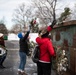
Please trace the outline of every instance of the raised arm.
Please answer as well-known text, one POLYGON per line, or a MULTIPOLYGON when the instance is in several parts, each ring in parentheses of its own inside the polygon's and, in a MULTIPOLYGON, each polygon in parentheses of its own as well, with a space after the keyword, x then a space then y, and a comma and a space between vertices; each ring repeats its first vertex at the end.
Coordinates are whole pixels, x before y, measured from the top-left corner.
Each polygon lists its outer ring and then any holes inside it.
POLYGON ((28 30, 24 36, 23 39, 24 40, 28 38, 31 28, 29 24, 28 30))
POLYGON ((47 31, 50 32, 53 28, 56 23, 56 20, 53 20, 52 24, 47 27, 47 31))
POLYGON ((23 40, 27 39, 29 35, 30 31, 27 31, 23 38, 23 40))

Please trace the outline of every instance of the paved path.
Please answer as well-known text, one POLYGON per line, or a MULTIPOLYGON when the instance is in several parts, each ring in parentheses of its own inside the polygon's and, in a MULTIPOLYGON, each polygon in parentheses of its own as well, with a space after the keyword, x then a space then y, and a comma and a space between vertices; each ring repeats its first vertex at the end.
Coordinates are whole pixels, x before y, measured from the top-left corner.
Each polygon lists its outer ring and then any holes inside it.
MULTIPOLYGON (((6 46, 8 50, 7 58, 6 59, 4 63, 4 66, 7 68, 3 69, 0 69, 0 75, 17 75, 17 71, 19 64, 19 57, 18 52, 19 46, 18 45, 18 41, 6 41, 6 46)), ((27 62, 25 68, 26 71, 28 75, 37 75, 37 74, 36 71, 37 73, 36 64, 32 62, 31 58, 28 58, 27 56, 27 62)), ((55 72, 52 71, 52 75, 56 75, 55 72)))

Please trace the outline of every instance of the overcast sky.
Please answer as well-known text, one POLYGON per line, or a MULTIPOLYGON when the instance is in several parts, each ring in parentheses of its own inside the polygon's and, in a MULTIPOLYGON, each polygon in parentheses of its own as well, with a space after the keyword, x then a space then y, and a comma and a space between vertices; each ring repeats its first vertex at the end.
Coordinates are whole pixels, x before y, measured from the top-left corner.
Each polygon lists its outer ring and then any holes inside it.
MULTIPOLYGON (((15 9, 21 4, 24 3, 26 3, 24 4, 28 6, 31 5, 31 0, 0 0, 0 20, 4 17, 5 19, 5 23, 7 28, 10 29, 11 28, 13 23, 11 22, 13 21, 11 21, 14 10, 15 9)), ((57 6, 62 6, 63 3, 64 6, 62 7, 67 6, 68 6, 72 8, 76 2, 76 0, 60 0, 59 5, 57 6)))

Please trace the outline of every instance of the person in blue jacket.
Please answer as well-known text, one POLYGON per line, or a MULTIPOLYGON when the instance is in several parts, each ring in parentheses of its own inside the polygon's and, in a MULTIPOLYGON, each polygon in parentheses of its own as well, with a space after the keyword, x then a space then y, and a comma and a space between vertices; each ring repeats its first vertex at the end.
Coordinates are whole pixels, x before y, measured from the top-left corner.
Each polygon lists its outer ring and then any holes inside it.
POLYGON ((20 62, 19 66, 18 71, 19 74, 26 75, 26 72, 24 70, 26 62, 26 54, 27 56, 29 52, 28 41, 30 39, 28 39, 30 31, 27 31, 26 34, 20 33, 18 35, 19 39, 20 37, 19 43, 19 47, 20 49, 19 50, 20 62))

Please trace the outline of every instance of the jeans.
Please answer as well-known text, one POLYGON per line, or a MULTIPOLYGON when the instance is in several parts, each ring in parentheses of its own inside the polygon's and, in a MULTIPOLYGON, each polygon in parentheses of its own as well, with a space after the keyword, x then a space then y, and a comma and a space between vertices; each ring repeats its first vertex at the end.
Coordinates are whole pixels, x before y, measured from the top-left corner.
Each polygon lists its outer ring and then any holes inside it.
POLYGON ((37 70, 38 74, 36 75, 51 75, 51 63, 46 63, 38 62, 37 65, 37 70))
POLYGON ((19 52, 20 60, 19 68, 20 70, 24 70, 26 62, 26 53, 22 52, 19 52))

